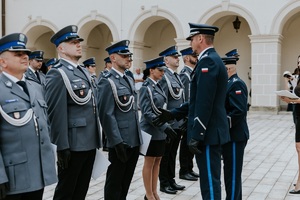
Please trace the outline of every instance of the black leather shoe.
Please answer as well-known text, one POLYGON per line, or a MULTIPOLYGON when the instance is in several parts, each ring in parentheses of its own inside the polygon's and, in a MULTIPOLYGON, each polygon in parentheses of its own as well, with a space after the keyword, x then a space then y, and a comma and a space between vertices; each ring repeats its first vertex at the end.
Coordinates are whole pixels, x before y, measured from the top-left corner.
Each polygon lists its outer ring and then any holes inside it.
POLYGON ((193 176, 198 178, 199 176, 199 174, 193 171, 189 172, 189 174, 193 176))
POLYGON ((178 178, 190 181, 196 181, 199 179, 195 177, 188 173, 186 174, 178 176, 180 177, 178 178))
POLYGON ((293 189, 294 190, 289 191, 290 194, 300 194, 300 190, 297 190, 297 191, 293 189))
POLYGON ((170 186, 173 190, 182 190, 186 187, 185 186, 176 184, 177 183, 171 183, 170 186))
POLYGON ((160 187, 160 191, 168 194, 175 194, 178 192, 172 188, 173 187, 167 186, 165 187, 160 187))

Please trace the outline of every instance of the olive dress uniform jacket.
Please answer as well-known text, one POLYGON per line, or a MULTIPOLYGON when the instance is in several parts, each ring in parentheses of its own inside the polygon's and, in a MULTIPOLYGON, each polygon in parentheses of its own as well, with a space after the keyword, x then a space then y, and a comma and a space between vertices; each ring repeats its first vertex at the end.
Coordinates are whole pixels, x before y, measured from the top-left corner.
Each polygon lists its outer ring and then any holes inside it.
POLYGON ((104 131, 107 137, 107 147, 114 148, 118 143, 125 142, 128 146, 133 147, 140 146, 142 143, 141 132, 139 123, 139 119, 136 98, 137 100, 137 93, 135 92, 133 79, 131 77, 127 76, 130 83, 130 87, 125 79, 118 74, 115 70, 110 70, 110 72, 106 73, 100 80, 98 84, 98 103, 101 123, 104 131), (116 97, 122 104, 126 104, 133 98, 134 103, 129 103, 129 105, 125 106, 120 105, 116 103, 116 97), (115 93, 113 91, 109 79, 114 83, 116 88, 115 93))
POLYGON ((26 72, 25 73, 25 78, 32 81, 36 82, 44 86, 45 84, 45 74, 44 74, 40 72, 36 72, 39 74, 40 80, 37 78, 36 74, 34 74, 32 70, 28 68, 26 72))
MULTIPOLYGON (((169 69, 166 69, 163 77, 159 82, 168 98, 167 106, 167 110, 171 110, 171 109, 180 107, 181 104, 184 103, 184 87, 182 83, 178 74, 177 75, 177 79, 174 72, 173 74, 169 69), (167 82, 167 78, 170 82, 171 88, 175 95, 179 95, 179 94, 182 89, 182 94, 178 99, 174 99, 171 94, 171 90, 170 92, 169 89, 167 82)), ((172 122, 170 122, 170 126, 171 125, 173 129, 178 129, 179 127, 183 122, 183 120, 178 120, 180 121, 175 120, 172 122)))
POLYGON ((167 101, 167 98, 163 90, 149 78, 147 78, 140 89, 140 106, 142 113, 140 124, 141 125, 141 129, 146 132, 152 136, 151 140, 162 140, 166 139, 166 135, 163 130, 165 130, 167 125, 165 123, 162 127, 157 127, 153 125, 152 121, 157 115, 153 109, 152 105, 152 101, 156 107, 157 108, 163 108, 167 101), (149 94, 149 90, 150 88, 151 95, 149 94))
POLYGON ((48 105, 48 110, 51 127, 51 142, 57 145, 57 150, 69 149, 72 151, 87 151, 101 147, 101 136, 99 116, 95 97, 96 91, 91 82, 91 78, 86 70, 79 67, 76 68, 64 59, 60 59, 58 63, 52 67, 46 76, 46 83, 45 87, 46 91, 46 98, 48 105), (77 96, 83 98, 87 96, 89 89, 92 91, 92 97, 85 105, 78 105, 71 97, 66 88, 61 73, 57 70, 59 69, 63 70, 67 76, 71 85, 72 89, 77 96))
POLYGON ((47 106, 44 97, 44 92, 42 86, 32 81, 26 81, 29 92, 29 96, 15 83, 2 73, 0 76, 0 89, 1 93, 0 98, 0 104, 4 112, 12 118, 15 119, 21 119, 31 107, 33 111, 34 115, 25 125, 19 126, 13 125, 3 118, 3 114, 0 114, 0 183, 7 183, 9 190, 8 188, 7 195, 25 193, 39 190, 57 181, 55 166, 55 158, 49 135, 49 127, 47 113, 47 106))
POLYGON ((225 102, 228 76, 224 64, 214 48, 208 48, 199 59, 195 68, 193 77, 191 82, 190 93, 190 99, 188 119, 188 142, 192 137, 198 141, 202 141, 206 145, 212 145, 223 144, 229 141, 230 138, 227 117, 225 107, 225 102))
POLYGON ((228 82, 226 100, 225 106, 226 106, 227 115, 229 124, 231 141, 237 142, 242 141, 247 141, 249 138, 249 131, 246 118, 247 116, 247 98, 248 94, 247 87, 243 80, 240 79, 236 73, 229 78, 228 82))

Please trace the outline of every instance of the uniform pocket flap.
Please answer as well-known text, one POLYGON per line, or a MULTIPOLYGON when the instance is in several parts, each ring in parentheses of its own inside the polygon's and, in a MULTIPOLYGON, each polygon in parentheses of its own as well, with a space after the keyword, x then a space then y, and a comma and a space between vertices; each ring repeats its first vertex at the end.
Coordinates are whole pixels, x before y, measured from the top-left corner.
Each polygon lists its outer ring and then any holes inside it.
POLYGON ((129 124, 127 120, 124 121, 123 119, 123 121, 119 121, 118 123, 118 127, 121 128, 125 128, 129 127, 129 124))
POLYGON ((131 91, 130 93, 129 89, 126 88, 122 89, 124 88, 120 89, 117 90, 118 96, 130 96, 131 95, 131 91))
POLYGON ((38 102, 40 106, 44 108, 48 108, 47 104, 44 100, 40 99, 37 99, 38 102))
POLYGON ((28 110, 28 109, 25 104, 26 103, 20 102, 14 102, 16 103, 11 103, 3 105, 2 108, 7 114, 15 112, 19 112, 28 110))
POLYGON ((26 162, 27 162, 27 156, 26 152, 21 152, 19 153, 14 153, 10 155, 8 159, 4 159, 4 162, 5 166, 10 166, 20 164, 26 162))
POLYGON ((85 118, 78 118, 76 119, 70 119, 68 124, 69 128, 80 127, 82 127, 87 125, 86 120, 85 118))

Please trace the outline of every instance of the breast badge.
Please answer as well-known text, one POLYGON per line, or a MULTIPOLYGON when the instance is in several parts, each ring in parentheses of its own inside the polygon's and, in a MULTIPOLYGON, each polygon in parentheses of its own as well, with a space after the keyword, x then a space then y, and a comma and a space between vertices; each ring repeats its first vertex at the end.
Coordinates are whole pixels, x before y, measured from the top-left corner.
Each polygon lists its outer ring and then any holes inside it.
POLYGON ((15 119, 20 119, 20 112, 14 112, 13 114, 15 119))

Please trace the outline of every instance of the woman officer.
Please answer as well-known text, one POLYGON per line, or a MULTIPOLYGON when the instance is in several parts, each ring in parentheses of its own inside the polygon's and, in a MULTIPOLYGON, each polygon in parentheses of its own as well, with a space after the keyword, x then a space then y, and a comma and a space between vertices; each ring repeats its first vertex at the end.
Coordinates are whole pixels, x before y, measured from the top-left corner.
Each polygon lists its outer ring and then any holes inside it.
POLYGON ((163 76, 166 68, 162 57, 158 57, 158 58, 143 62, 146 64, 146 68, 143 73, 144 75, 143 79, 145 80, 140 90, 140 106, 142 114, 141 119, 141 129, 146 132, 152 136, 147 152, 144 158, 144 164, 142 173, 143 175, 144 186, 146 191, 145 200, 158 200, 160 199, 157 192, 157 186, 160 163, 163 153, 164 155, 166 137, 176 137, 176 133, 167 123, 160 127, 155 127, 152 122, 152 119, 161 113, 158 108, 165 108, 166 106, 167 98, 164 92, 160 86, 158 82, 163 76))

